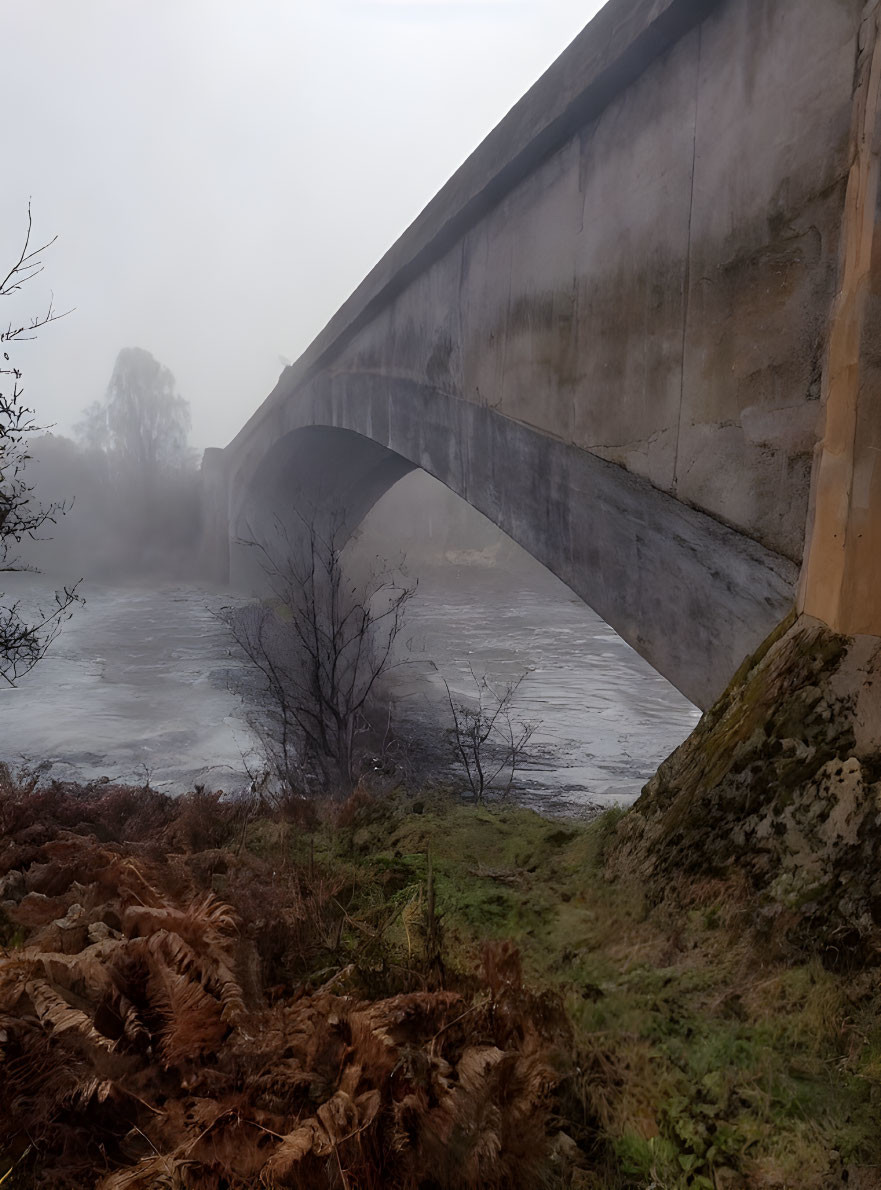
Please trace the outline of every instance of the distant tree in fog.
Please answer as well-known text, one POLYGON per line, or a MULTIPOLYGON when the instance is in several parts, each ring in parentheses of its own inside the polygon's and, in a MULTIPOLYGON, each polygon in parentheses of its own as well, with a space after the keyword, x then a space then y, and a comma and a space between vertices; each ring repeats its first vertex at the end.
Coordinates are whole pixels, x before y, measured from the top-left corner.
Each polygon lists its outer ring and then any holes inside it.
MULTIPOLYGON (((19 547, 28 540, 35 540, 47 524, 52 524, 69 508, 65 501, 41 503, 34 497, 34 486, 25 476, 31 437, 40 432, 33 410, 23 404, 22 371, 13 360, 13 347, 36 336, 35 331, 60 317, 50 300, 46 311, 19 321, 10 321, 0 336, 2 355, 0 366, 0 573, 35 569, 22 559, 19 547)), ((56 591, 53 603, 46 607, 26 606, 20 601, 6 602, 0 593, 0 680, 12 685, 41 659, 74 605, 80 601, 75 584, 56 591)), ((43 269, 41 254, 54 240, 31 249, 32 216, 29 206, 25 241, 17 259, 0 282, 0 297, 10 298, 43 269)))
MULTIPOLYGON (((201 505, 196 452, 187 444, 191 421, 189 403, 178 393, 174 374, 141 347, 124 348, 118 354, 104 399, 89 405, 75 429, 80 444, 81 470, 78 487, 91 496, 89 522, 78 527, 92 571, 106 576, 147 574, 156 577, 192 573, 200 529, 201 505), (95 479, 99 481, 99 495, 93 493, 95 479)), ((48 443, 47 455, 58 455, 58 450, 48 443)))
POLYGON ((74 427, 74 431, 81 446, 90 451, 106 451, 109 445, 109 435, 105 402, 95 401, 84 410, 81 419, 74 427))
POLYGON ((178 394, 174 375, 145 349, 135 347, 122 349, 117 356, 105 398, 102 402, 95 402, 86 409, 76 431, 84 445, 101 450, 111 456, 128 475, 134 474, 144 479, 154 478, 163 470, 185 466, 191 462, 193 455, 187 443, 191 422, 189 403, 178 394))

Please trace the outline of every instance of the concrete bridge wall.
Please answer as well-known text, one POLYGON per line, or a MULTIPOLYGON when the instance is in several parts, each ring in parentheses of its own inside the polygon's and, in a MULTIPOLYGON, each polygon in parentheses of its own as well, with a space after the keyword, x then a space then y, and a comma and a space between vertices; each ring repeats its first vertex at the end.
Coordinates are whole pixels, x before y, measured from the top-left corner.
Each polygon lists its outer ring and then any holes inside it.
POLYGON ((222 454, 208 464, 233 537, 281 512, 298 490, 347 500, 355 520, 411 466, 422 466, 474 504, 559 575, 691 698, 705 706, 792 603, 804 550, 813 453, 824 432, 821 400, 831 311, 839 283, 840 232, 851 153, 851 126, 862 0, 613 0, 472 156, 374 270, 222 454))

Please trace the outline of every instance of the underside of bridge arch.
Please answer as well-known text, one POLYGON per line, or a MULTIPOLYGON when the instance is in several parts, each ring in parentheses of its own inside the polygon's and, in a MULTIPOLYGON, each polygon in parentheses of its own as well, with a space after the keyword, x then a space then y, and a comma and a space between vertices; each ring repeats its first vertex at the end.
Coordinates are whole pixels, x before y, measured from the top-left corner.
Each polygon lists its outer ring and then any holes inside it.
POLYGON ((326 426, 307 426, 289 432, 269 450, 233 512, 233 548, 230 579, 240 586, 244 577, 241 543, 265 539, 276 523, 293 533, 302 520, 339 519, 344 530, 352 532, 379 498, 402 477, 414 469, 415 464, 378 443, 357 433, 326 426))
MULTIPOLYGON (((342 509, 347 530, 353 530, 373 505, 395 482, 417 466, 423 468, 478 510, 561 579, 659 671, 700 707, 712 704, 742 661, 791 609, 797 574, 791 562, 616 466, 484 407, 407 382, 348 374, 321 375, 263 426, 260 440, 250 443, 247 466, 230 480, 230 539, 267 537, 276 520, 295 528, 298 511, 342 509)), ((233 549, 231 576, 236 585, 248 586, 254 579, 240 550, 233 549)))

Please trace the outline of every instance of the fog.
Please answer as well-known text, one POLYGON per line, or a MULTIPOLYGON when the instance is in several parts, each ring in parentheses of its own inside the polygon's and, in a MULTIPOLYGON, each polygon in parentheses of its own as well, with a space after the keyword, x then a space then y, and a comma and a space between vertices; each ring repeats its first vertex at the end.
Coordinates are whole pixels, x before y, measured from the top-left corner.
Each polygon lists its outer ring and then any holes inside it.
POLYGON ((175 580, 200 581, 201 500, 199 472, 193 463, 163 470, 154 476, 121 468, 115 456, 87 448, 64 436, 50 434, 31 442, 27 475, 40 506, 62 505, 62 509, 32 538, 24 538, 14 553, 17 559, 55 583, 66 584, 85 580, 81 591, 87 598, 94 582, 155 584, 175 580))
MULTIPOLYGON (((474 696, 475 674, 485 675, 500 688, 526 674, 515 706, 516 719, 539 725, 530 756, 518 782, 517 799, 546 813, 579 814, 610 803, 631 801, 663 757, 691 731, 699 713, 560 581, 434 478, 417 469, 394 486, 369 513, 346 549, 345 572, 353 578, 403 569, 402 581, 418 584, 400 640, 399 661, 385 690, 409 778, 422 771, 435 781, 449 771, 447 686, 463 700, 474 696)), ((161 514, 165 487, 146 516, 135 485, 110 488, 117 498, 106 500, 100 460, 56 437, 40 446, 39 478, 60 495, 93 466, 97 469, 72 510, 37 548, 45 575, 7 575, 7 590, 17 597, 46 599, 54 584, 86 574, 84 607, 78 607, 45 658, 2 701, 0 760, 34 767, 60 778, 142 780, 147 770, 157 788, 181 793, 197 782, 235 792, 245 787, 252 771, 265 763, 265 741, 254 736, 254 707, 237 693, 250 686, 228 633, 216 617, 225 607, 247 607, 248 599, 194 578, 185 520, 161 514)))
POLYGON ((23 300, 40 306, 52 290, 59 308, 76 310, 21 351, 28 400, 60 433, 69 434, 83 407, 103 395, 119 348, 141 345, 171 369, 192 411, 195 445, 224 445, 272 388, 282 367, 297 356, 452 173, 598 10, 597 0, 278 0, 140 0, 31 0, 4 9, 5 172, 0 205, 0 260, 8 260, 20 242, 30 197, 38 237, 60 237, 23 300))
MULTIPOLYGON (((63 509, 44 525, 33 540, 25 538, 16 549, 16 557, 51 580, 64 583, 84 579, 86 593, 93 582, 151 584, 175 581, 212 583, 212 577, 201 556, 201 481, 192 456, 147 476, 122 465, 113 452, 105 452, 53 432, 31 442, 27 476, 41 505, 60 505, 63 509)), ((349 566, 369 570, 379 558, 391 563, 401 560, 415 577, 435 568, 441 581, 444 571, 463 566, 501 566, 513 572, 540 566, 491 522, 426 473, 417 469, 391 488, 355 531, 349 551, 349 566)))
MULTIPOLYGON (((343 302, 464 160, 597 12, 598 0, 278 0, 32 1, 4 12, 4 71, 7 165, 0 202, 0 261, 14 261, 32 204, 36 244, 59 235, 45 256, 45 270, 3 307, 5 318, 23 318, 53 302, 71 313, 15 348, 27 402, 48 434, 31 440, 27 479, 41 503, 74 499, 72 509, 20 552, 44 574, 7 575, 7 597, 45 603, 54 584, 83 580, 80 605, 44 658, 5 702, 0 755, 87 780, 107 773, 132 781, 149 765, 165 788, 181 790, 198 780, 236 788, 251 738, 228 684, 235 657, 213 614, 234 594, 220 593, 200 566, 199 449, 227 443, 343 302), (175 449, 133 466, 133 442, 113 426, 113 407, 131 388, 109 382, 123 359, 147 361, 162 408, 187 412, 168 441, 175 449), (89 432, 74 441, 85 410, 103 404, 89 432)), ((663 755, 688 732, 697 713, 581 602, 474 510, 419 471, 382 497, 347 550, 352 568, 403 555, 420 591, 413 601, 412 654, 398 693, 407 723, 441 740, 448 684, 467 691, 473 668, 502 683, 528 672, 522 714, 545 725, 527 793, 544 807, 564 809, 632 797, 663 755)))

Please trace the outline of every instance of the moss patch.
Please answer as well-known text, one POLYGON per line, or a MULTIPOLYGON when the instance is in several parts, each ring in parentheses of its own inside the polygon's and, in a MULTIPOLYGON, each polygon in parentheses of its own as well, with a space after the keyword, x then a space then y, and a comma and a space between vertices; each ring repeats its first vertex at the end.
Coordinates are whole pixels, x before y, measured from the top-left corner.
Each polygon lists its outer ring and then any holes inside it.
POLYGON ((663 764, 618 832, 610 854, 610 870, 640 871, 652 900, 664 899, 703 878, 745 879, 754 894, 752 927, 760 934, 779 933, 803 952, 822 955, 829 964, 860 965, 876 952, 881 895, 881 732, 866 729, 865 699, 881 671, 881 651, 876 640, 841 637, 804 616, 772 640, 747 665, 685 743, 663 764))

